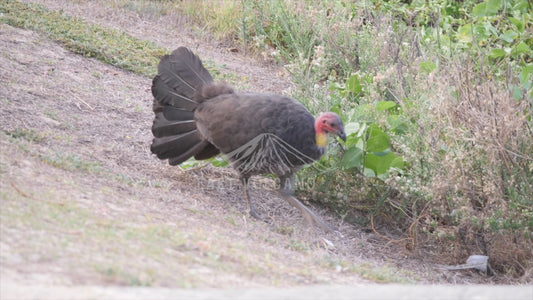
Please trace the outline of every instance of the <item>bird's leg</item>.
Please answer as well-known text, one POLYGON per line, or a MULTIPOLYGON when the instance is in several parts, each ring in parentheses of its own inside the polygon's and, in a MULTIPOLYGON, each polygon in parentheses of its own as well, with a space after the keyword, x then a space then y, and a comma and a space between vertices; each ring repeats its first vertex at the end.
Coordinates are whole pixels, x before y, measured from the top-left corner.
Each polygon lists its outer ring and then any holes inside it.
POLYGON ((243 188, 248 209, 249 209, 249 214, 253 217, 259 220, 263 220, 258 214, 255 209, 249 195, 249 191, 248 184, 249 177, 241 177, 241 181, 243 185, 243 188))
POLYGON ((325 231, 330 232, 335 232, 335 230, 321 219, 321 218, 314 214, 311 210, 301 203, 298 199, 293 196, 294 188, 294 179, 291 175, 291 177, 280 177, 280 193, 282 198, 287 201, 293 206, 299 210, 310 225, 316 224, 325 231))

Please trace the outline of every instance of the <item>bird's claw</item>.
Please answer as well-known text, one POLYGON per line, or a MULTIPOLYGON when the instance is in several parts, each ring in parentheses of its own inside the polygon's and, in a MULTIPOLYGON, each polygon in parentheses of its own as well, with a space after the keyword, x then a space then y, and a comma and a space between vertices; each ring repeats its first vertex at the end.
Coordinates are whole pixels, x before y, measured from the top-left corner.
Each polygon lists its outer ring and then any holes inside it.
POLYGON ((255 209, 251 209, 249 212, 250 216, 252 216, 254 218, 258 220, 266 223, 268 224, 272 223, 270 221, 265 219, 259 215, 255 209))

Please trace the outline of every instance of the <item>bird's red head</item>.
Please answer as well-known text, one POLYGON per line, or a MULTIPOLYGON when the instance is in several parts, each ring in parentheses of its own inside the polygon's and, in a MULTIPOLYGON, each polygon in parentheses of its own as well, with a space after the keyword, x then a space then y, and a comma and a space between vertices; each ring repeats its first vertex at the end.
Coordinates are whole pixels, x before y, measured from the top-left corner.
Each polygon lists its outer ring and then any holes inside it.
POLYGON ((322 146, 320 147, 325 147, 327 143, 327 134, 331 133, 335 134, 340 137, 344 141, 346 141, 346 135, 344 130, 344 126, 340 116, 335 113, 331 112, 326 112, 317 119, 315 124, 317 145, 322 146))

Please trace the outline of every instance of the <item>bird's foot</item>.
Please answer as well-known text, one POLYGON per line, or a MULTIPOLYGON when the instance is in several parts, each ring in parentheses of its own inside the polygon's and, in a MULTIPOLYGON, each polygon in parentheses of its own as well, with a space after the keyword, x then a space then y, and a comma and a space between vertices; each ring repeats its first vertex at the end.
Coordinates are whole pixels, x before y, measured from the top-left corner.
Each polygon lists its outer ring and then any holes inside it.
POLYGON ((281 194, 283 198, 296 208, 299 209, 307 223, 312 226, 314 224, 324 230, 325 232, 338 234, 337 235, 343 239, 343 235, 337 229, 332 227, 321 219, 321 218, 316 215, 308 208, 304 205, 297 199, 291 195, 282 192, 281 194))
POLYGON ((250 216, 251 216, 259 220, 263 220, 259 215, 256 210, 252 208, 252 210, 251 208, 249 212, 250 216))
POLYGON ((251 216, 258 220, 262 221, 268 224, 270 224, 270 222, 259 215, 255 209, 250 209, 249 213, 250 215, 251 216))
POLYGON ((315 219, 313 219, 313 220, 317 226, 321 228, 326 232, 335 234, 338 238, 344 238, 344 235, 336 228, 332 227, 319 218, 315 219))

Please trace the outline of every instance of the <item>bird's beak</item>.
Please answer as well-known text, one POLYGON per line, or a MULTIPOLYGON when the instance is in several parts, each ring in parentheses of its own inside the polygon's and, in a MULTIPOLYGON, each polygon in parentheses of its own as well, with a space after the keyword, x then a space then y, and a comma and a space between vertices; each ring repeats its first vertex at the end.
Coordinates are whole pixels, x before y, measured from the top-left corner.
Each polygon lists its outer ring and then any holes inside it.
POLYGON ((346 142, 346 137, 347 139, 346 134, 344 128, 340 128, 339 131, 336 132, 336 133, 338 136, 339 137, 345 142, 346 142))

